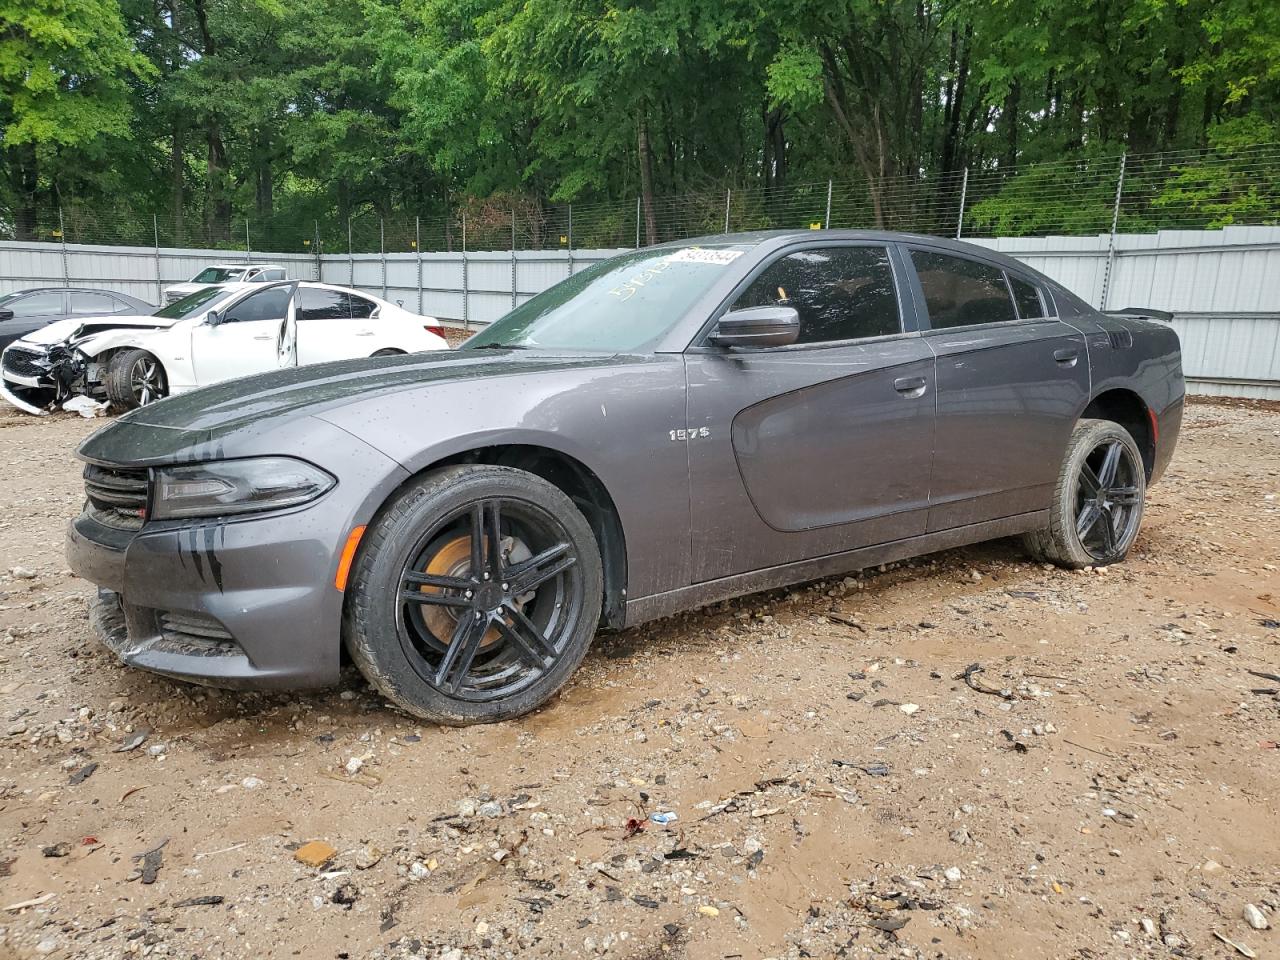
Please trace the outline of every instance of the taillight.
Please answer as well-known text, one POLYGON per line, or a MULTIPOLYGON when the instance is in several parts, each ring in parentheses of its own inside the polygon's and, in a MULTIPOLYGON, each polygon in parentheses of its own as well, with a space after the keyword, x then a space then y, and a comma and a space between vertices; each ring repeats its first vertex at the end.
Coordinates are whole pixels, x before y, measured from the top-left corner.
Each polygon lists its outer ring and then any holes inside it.
POLYGON ((445 332, 442 326, 436 326, 428 325, 424 327, 427 333, 433 334, 445 340, 445 332))

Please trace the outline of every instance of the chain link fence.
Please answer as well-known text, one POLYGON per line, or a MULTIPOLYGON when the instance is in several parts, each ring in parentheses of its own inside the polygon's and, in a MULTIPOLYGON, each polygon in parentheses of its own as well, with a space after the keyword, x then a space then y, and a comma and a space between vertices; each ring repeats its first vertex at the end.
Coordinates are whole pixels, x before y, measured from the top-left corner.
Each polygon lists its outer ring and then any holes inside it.
POLYGON ((1259 144, 1227 151, 1201 150, 1093 157, 1029 164, 1014 168, 975 168, 871 182, 865 179, 794 182, 655 197, 648 205, 639 197, 592 203, 548 204, 532 199, 469 200, 441 215, 366 209, 342 219, 224 215, 214 221, 196 211, 156 213, 64 200, 61 205, 0 211, 0 238, 87 244, 328 255, 381 253, 618 248, 734 231, 785 228, 886 229, 945 236, 1078 236, 1112 232, 1143 233, 1164 229, 1213 229, 1233 224, 1280 224, 1280 144, 1259 144))

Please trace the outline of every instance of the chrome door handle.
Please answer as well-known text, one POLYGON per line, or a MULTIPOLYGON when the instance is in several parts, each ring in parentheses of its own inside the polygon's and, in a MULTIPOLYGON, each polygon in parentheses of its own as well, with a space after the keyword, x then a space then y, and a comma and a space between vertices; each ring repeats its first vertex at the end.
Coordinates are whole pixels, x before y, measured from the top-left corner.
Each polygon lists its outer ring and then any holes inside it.
POLYGON ((1055 361, 1062 365, 1069 367, 1075 366, 1078 361, 1079 355, 1078 349, 1073 348, 1063 348, 1054 351, 1054 357, 1055 361))
POLYGON ((894 384, 894 388, 898 393, 910 398, 918 397, 924 394, 927 386, 927 382, 925 377, 904 377, 895 379, 894 384))
POLYGON ((276 337, 272 335, 256 335, 252 338, 259 341, 271 341, 276 339, 276 337))

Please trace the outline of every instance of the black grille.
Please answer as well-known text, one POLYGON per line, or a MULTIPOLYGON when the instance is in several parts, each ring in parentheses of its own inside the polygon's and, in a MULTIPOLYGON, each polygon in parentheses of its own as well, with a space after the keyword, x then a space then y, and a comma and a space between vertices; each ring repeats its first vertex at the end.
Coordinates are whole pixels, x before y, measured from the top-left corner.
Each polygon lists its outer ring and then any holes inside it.
POLYGON ((84 478, 90 514, 101 523, 124 529, 140 529, 145 518, 148 496, 148 472, 144 469, 129 469, 107 468, 91 464, 85 467, 84 478))
POLYGON ((239 652, 239 648, 228 630, 215 618, 196 613, 172 611, 157 611, 157 621, 160 637, 168 650, 190 656, 233 656, 239 652))
POLYGON ((4 354, 3 370, 16 376, 29 377, 43 377, 48 375, 47 369, 36 362, 43 359, 43 354, 35 351, 13 348, 9 348, 4 354))

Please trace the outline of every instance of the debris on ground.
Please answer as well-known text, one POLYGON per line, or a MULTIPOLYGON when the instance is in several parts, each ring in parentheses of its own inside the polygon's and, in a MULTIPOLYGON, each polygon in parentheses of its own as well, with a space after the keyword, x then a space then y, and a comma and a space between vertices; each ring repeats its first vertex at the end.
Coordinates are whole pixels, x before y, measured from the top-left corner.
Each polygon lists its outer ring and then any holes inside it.
POLYGON ((294 859, 303 864, 312 867, 319 867, 330 861, 337 853, 336 848, 322 841, 314 840, 303 845, 293 852, 294 859))
POLYGON ((155 883, 160 869, 163 863, 163 849, 169 843, 169 838, 165 838, 144 852, 132 855, 132 860, 140 865, 136 873, 144 885, 149 885, 155 883))
POLYGON ((150 728, 144 726, 138 728, 123 740, 119 745, 114 748, 114 752, 129 752, 141 746, 147 739, 151 732, 150 728))

